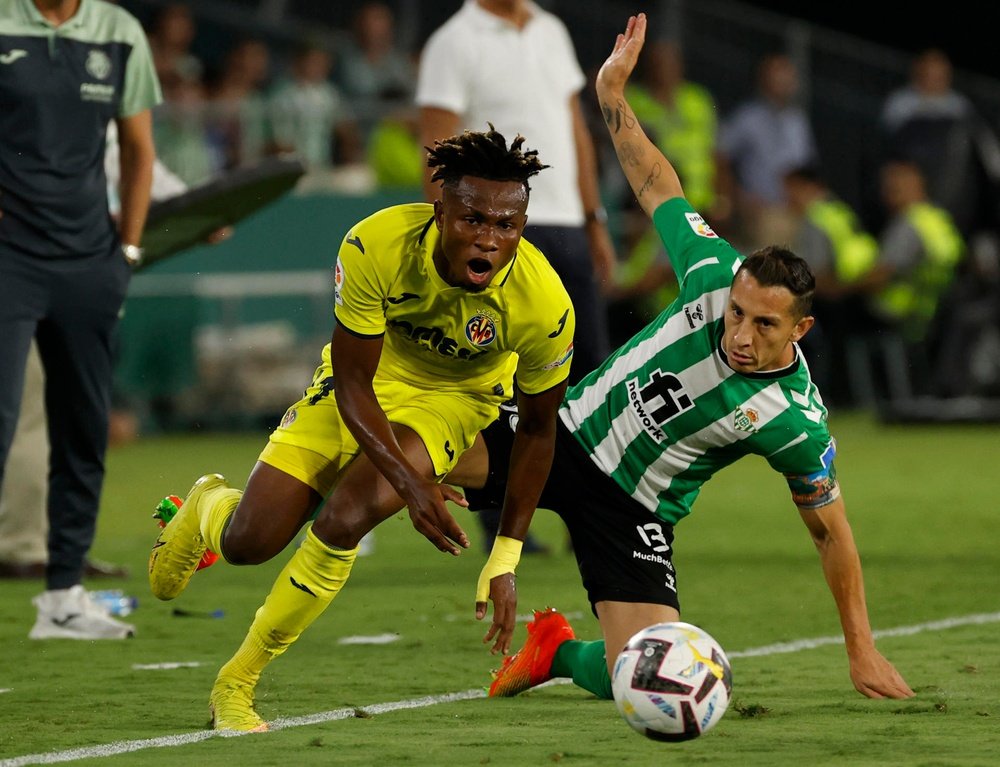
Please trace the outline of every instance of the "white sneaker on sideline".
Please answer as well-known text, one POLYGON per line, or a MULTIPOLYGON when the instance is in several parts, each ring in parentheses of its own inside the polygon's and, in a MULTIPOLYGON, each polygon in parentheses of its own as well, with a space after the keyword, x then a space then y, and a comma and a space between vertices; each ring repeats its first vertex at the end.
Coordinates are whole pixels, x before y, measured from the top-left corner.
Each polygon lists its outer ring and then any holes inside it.
POLYGON ((107 639, 122 639, 134 636, 135 626, 112 618, 104 608, 94 603, 82 585, 78 584, 68 589, 46 591, 31 600, 37 608, 37 619, 29 634, 29 639, 45 639, 58 638, 88 640, 107 639))
POLYGON ((375 531, 370 531, 363 536, 359 542, 357 557, 363 557, 373 555, 375 552, 375 531))

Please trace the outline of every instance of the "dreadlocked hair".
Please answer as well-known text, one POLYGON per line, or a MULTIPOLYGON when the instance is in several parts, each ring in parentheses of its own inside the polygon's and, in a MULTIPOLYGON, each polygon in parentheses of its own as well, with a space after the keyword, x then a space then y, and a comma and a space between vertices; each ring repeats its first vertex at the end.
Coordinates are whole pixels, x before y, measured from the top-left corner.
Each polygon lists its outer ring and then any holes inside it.
POLYGON ((463 177, 468 176, 497 181, 515 181, 523 183, 527 191, 531 191, 526 180, 549 166, 539 162, 537 150, 521 150, 525 138, 518 134, 508 148, 506 139, 489 123, 489 131, 481 132, 467 131, 447 139, 435 141, 433 148, 427 147, 427 166, 436 169, 431 178, 432 182, 441 180, 444 186, 456 185, 463 177))

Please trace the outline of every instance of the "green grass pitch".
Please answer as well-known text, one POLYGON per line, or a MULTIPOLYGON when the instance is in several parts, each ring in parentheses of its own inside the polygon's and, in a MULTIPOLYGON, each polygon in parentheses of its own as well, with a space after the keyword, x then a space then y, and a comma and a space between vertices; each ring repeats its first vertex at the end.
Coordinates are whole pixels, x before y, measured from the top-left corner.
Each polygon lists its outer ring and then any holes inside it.
MULTIPOLYGON (((289 718, 294 725, 271 733, 235 738, 208 737, 207 695, 217 669, 234 651, 288 553, 252 569, 219 565, 197 575, 189 590, 173 603, 158 603, 147 591, 145 561, 156 532, 151 509, 168 492, 184 494, 200 473, 217 471, 242 484, 267 435, 201 435, 148 438, 111 452, 94 557, 129 564, 133 575, 122 582, 89 582, 88 589, 119 587, 138 597, 137 638, 123 642, 28 641, 39 583, 6 581, 0 591, 0 766, 63 761, 116 765, 550 765, 984 765, 997 765, 1000 742, 1000 528, 996 485, 1000 439, 998 427, 886 427, 858 415, 835 415, 830 422, 839 442, 838 471, 864 566, 870 614, 876 630, 916 626, 917 631, 883 636, 878 644, 919 694, 907 701, 868 700, 852 690, 842 645, 828 644, 785 654, 743 655, 750 648, 839 634, 839 625, 814 549, 780 478, 759 459, 749 459, 723 472, 706 487, 691 516, 677 527, 676 558, 685 620, 704 626, 733 654, 734 700, 719 726, 699 740, 674 745, 649 742, 627 728, 611 704, 570 685, 548 686, 512 699, 489 700, 480 695, 498 661, 481 642, 485 627, 473 618, 474 587, 484 556, 477 547, 454 559, 438 552, 412 529, 404 512, 378 528, 374 555, 358 560, 350 582, 332 607, 265 674, 259 688, 259 709, 266 719, 289 718), (340 644, 343 637, 399 635, 388 644, 340 644), (465 699, 416 706, 412 700, 465 692, 465 699), (946 629, 932 622, 983 615, 946 629), (310 724, 304 717, 333 710, 342 712, 310 724), (173 669, 136 668, 170 662, 183 665, 173 669), (224 609, 221 619, 202 615, 224 609)), ((520 613, 552 604, 569 614, 580 638, 599 637, 558 519, 540 510, 532 529, 554 549, 550 555, 525 557, 519 569, 520 613)), ((480 532, 470 512, 455 511, 476 543, 480 532)), ((519 625, 514 644, 522 644, 525 630, 519 625)))

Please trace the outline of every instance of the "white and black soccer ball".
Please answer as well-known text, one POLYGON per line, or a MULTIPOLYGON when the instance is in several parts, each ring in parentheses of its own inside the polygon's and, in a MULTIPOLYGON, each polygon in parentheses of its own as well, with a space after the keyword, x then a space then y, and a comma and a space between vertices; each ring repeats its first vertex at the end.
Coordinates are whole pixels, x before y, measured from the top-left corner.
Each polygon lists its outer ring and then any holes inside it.
POLYGON ((723 650, 716 640, 699 627, 683 622, 672 622, 653 625, 635 633, 616 660, 612 680, 614 698, 619 711, 631 727, 651 739, 662 741, 682 741, 697 737, 711 728, 722 718, 729 704, 732 686, 731 666, 723 650))

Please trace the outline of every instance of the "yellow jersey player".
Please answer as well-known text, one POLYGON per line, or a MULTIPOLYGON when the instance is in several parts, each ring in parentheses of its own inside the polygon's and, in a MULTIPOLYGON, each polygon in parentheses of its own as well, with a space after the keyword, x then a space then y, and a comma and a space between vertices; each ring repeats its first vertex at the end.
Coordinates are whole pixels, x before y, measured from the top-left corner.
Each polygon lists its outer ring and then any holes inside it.
POLYGON ((254 689, 265 665, 285 650, 327 607, 349 576, 361 537, 406 506, 414 527, 441 551, 456 555, 470 543, 444 501, 466 504, 460 493, 439 482, 514 393, 514 374, 521 416, 511 458, 512 472, 498 538, 477 585, 476 614, 482 620, 492 599, 494 616, 485 637, 495 652, 509 649, 517 607, 513 570, 552 460, 557 409, 564 393, 573 350, 574 312, 568 295, 544 256, 520 236, 527 220, 530 177, 545 168, 535 152, 522 150, 522 136, 510 143, 490 126, 489 132, 465 132, 429 148, 428 162, 443 185, 440 201, 390 207, 356 224, 342 240, 335 271, 335 330, 310 387, 273 432, 242 493, 215 473, 200 478, 152 548, 149 569, 151 589, 159 599, 172 599, 184 590, 207 548, 233 564, 260 564, 284 549, 312 517, 313 523, 257 613, 241 648, 221 669, 209 698, 215 728, 260 732, 268 727, 254 708, 254 689))

